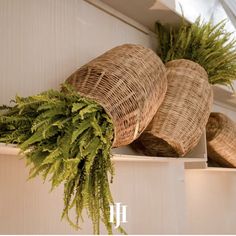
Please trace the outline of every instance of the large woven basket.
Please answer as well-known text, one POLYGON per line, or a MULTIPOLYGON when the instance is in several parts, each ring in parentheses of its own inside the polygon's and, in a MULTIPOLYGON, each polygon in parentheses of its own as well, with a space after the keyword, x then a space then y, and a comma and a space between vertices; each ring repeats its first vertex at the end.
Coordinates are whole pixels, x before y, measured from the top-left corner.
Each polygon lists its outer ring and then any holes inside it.
POLYGON ((207 134, 207 144, 208 150, 207 148, 209 158, 224 166, 231 167, 236 167, 236 123, 235 123, 229 118, 225 115, 221 113, 211 113, 210 117, 208 121, 206 130, 207 134))
POLYGON ((163 100, 167 87, 166 70, 164 65, 158 56, 151 50, 140 45, 126 44, 114 48, 88 63, 79 69, 66 80, 74 86, 81 95, 94 100, 100 104, 110 116, 113 121, 115 132, 113 146, 116 147, 129 144, 138 137, 147 126, 149 124, 163 100))
POLYGON ((164 100, 149 126, 135 143, 134 146, 139 149, 142 149, 146 155, 171 157, 178 156, 183 156, 196 146, 200 139, 208 119, 213 101, 213 97, 211 85, 208 82, 208 77, 206 71, 198 64, 188 60, 182 59, 170 61, 166 64, 168 85, 167 92, 164 100))

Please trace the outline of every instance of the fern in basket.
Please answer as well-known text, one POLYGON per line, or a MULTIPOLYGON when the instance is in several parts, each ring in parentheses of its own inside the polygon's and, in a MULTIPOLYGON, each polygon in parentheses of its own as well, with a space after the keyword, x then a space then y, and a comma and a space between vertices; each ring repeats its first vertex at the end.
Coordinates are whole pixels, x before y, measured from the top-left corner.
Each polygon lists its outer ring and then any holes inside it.
MULTIPOLYGON (((100 220, 103 221, 109 234, 112 234, 112 226, 109 222, 109 204, 113 203, 109 185, 109 172, 112 180, 113 172, 113 168, 110 157, 110 153, 113 139, 113 125, 110 119, 102 107, 94 102, 82 97, 68 85, 64 84, 62 92, 51 90, 42 93, 38 95, 25 98, 16 97, 14 107, 2 106, 0 112, 0 142, 11 143, 17 144, 24 153, 26 157, 27 164, 31 165, 30 178, 32 178, 39 174, 45 179, 50 176, 52 189, 58 186, 59 184, 64 183, 64 209, 62 214, 62 218, 66 218, 72 226, 79 228, 80 220, 82 220, 82 210, 87 208, 87 212, 93 223, 93 232, 97 235, 100 231, 100 220), (76 215, 76 219, 72 221, 69 215, 69 211, 71 208, 75 209, 76 215)), ((125 233, 124 229, 120 228, 121 233, 125 233)))
POLYGON ((236 78, 236 41, 232 37, 232 33, 226 32, 225 29, 226 20, 222 21, 215 25, 211 22, 205 23, 198 18, 194 23, 190 25, 183 20, 179 28, 165 27, 158 23, 156 23, 156 28, 158 35, 158 39, 160 47, 160 56, 165 63, 171 60, 178 59, 188 59, 198 63, 207 71, 209 78, 209 82, 212 84, 218 84, 227 85, 232 87, 232 83, 236 78))

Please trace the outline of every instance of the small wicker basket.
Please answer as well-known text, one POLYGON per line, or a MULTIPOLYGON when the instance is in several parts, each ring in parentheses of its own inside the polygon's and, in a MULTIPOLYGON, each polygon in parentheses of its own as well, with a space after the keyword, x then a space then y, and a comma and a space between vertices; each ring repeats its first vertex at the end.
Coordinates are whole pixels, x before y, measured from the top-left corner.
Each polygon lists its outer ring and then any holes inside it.
POLYGON ((168 85, 167 92, 164 100, 150 124, 133 146, 140 150, 142 149, 144 154, 154 156, 159 156, 172 157, 183 156, 195 147, 199 141, 208 119, 213 101, 213 95, 211 86, 208 82, 208 77, 206 72, 198 63, 183 59, 170 61, 166 64, 168 85))
POLYGON ((221 113, 211 113, 210 117, 208 121, 206 130, 207 134, 207 149, 209 158, 215 161, 221 165, 223 166, 230 167, 236 167, 236 123, 235 123, 229 118, 225 115, 221 113))
POLYGON ((113 48, 88 63, 79 69, 66 80, 74 86, 81 95, 94 100, 100 104, 110 116, 113 121, 115 131, 115 135, 113 145, 115 147, 126 145, 135 140, 149 124, 163 100, 167 89, 166 69, 160 58, 151 50, 140 45, 127 44, 113 48))

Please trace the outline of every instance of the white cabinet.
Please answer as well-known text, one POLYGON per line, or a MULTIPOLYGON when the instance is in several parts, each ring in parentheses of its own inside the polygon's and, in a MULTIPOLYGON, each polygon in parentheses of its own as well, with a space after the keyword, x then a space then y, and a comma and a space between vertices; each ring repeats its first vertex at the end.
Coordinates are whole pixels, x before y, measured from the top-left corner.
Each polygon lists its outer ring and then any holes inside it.
MULTIPOLYGON (((132 161, 115 161, 115 173, 114 182, 111 186, 115 202, 120 202, 127 205, 127 223, 122 225, 126 229, 129 234, 153 234, 162 233, 177 234, 183 232, 185 217, 185 202, 184 179, 184 173, 183 166, 179 163, 158 162, 132 161)), ((50 193, 50 186, 47 181, 44 185, 39 177, 27 182, 28 170, 25 166, 24 160, 19 160, 19 157, 8 155, 0 155, 0 185, 1 189, 0 200, 0 234, 7 234, 92 234, 92 228, 89 220, 85 216, 84 223, 80 231, 74 231, 65 220, 61 222, 60 217, 63 206, 63 186, 61 186, 50 193)), ((104 228, 101 233, 106 234, 104 228)))

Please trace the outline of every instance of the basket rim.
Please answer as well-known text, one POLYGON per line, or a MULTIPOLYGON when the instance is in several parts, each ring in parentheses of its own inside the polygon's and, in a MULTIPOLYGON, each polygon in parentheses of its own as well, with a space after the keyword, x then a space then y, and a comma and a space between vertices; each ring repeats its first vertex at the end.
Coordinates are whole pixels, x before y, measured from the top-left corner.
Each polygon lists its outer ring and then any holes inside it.
POLYGON ((163 134, 157 134, 155 133, 154 135, 152 131, 147 131, 144 133, 150 134, 156 137, 157 138, 159 138, 163 140, 169 144, 167 145, 170 145, 176 152, 177 153, 181 156, 179 157, 183 157, 184 155, 184 151, 182 143, 183 142, 176 144, 175 140, 174 140, 168 136, 163 134))
POLYGON ((165 64, 166 68, 167 66, 167 70, 169 66, 178 62, 181 63, 188 63, 193 65, 197 67, 201 72, 207 76, 207 80, 208 78, 208 74, 204 67, 200 65, 200 64, 189 59, 186 59, 182 58, 180 59, 176 59, 169 61, 166 63, 165 64))
POLYGON ((211 112, 209 119, 210 119, 212 115, 213 116, 212 118, 217 120, 217 122, 219 125, 217 130, 216 131, 215 135, 209 140, 206 141, 209 143, 211 143, 217 138, 221 135, 221 132, 228 123, 231 122, 236 123, 233 120, 223 113, 221 112, 211 112))

